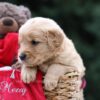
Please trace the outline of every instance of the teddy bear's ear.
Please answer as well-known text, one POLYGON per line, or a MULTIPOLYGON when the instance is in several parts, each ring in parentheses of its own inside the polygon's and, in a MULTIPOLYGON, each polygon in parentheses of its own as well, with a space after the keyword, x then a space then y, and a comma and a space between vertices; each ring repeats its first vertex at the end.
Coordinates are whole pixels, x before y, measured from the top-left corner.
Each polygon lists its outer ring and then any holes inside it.
POLYGON ((26 7, 21 5, 22 6, 19 6, 20 11, 22 11, 22 15, 24 12, 24 14, 27 18, 27 19, 31 18, 31 13, 29 9, 29 8, 26 7))
POLYGON ((64 38, 63 34, 57 30, 49 30, 47 33, 47 38, 48 44, 51 50, 55 50, 54 51, 59 49, 61 46, 63 42, 64 38))

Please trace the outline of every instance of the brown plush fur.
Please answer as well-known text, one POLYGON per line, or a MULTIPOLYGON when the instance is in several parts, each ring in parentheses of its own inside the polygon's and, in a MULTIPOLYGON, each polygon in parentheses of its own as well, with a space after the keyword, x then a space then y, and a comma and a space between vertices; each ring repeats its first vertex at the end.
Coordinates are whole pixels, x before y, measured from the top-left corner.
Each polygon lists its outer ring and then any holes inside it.
POLYGON ((74 68, 78 70, 80 77, 83 77, 85 69, 83 62, 80 56, 77 52, 74 46, 72 41, 67 37, 63 31, 56 22, 48 18, 37 17, 29 20, 20 28, 19 33, 19 42, 20 46, 19 51, 19 59, 21 63, 22 61, 23 67, 22 65, 21 75, 22 79, 25 83, 29 83, 35 79, 36 77, 37 66, 39 66, 41 70, 45 73, 44 81, 45 89, 48 90, 52 90, 56 87, 60 76, 64 75, 68 70, 66 69, 73 68, 74 68), (27 55, 25 56, 27 57, 23 60, 20 59, 20 56, 23 54, 27 55))
POLYGON ((18 6, 10 3, 4 2, 0 2, 0 33, 14 32, 18 31, 19 27, 27 21, 27 18, 28 20, 31 16, 31 13, 29 9, 28 8, 21 5, 22 6, 18 6), (4 26, 2 22, 7 19, 8 19, 12 20, 14 24, 13 25, 8 27, 8 25, 6 26, 4 26))

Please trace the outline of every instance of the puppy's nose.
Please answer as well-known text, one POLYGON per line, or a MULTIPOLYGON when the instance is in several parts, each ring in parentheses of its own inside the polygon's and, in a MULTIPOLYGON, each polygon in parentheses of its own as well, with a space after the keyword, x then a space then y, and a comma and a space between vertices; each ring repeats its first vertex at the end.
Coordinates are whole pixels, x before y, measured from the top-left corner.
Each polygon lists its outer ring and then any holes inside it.
POLYGON ((26 54, 23 53, 19 56, 21 60, 25 60, 26 58, 26 54))
POLYGON ((13 24, 13 20, 9 19, 5 19, 4 21, 3 19, 3 24, 6 26, 12 26, 13 24))

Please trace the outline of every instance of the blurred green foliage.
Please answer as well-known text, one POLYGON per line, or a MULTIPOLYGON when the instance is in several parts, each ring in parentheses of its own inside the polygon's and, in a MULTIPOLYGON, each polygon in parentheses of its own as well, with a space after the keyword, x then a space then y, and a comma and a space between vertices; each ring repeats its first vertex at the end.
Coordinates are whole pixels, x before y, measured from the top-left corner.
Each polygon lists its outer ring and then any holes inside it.
POLYGON ((6 1, 20 5, 21 4, 29 7, 32 12, 33 17, 38 16, 40 16, 52 18, 56 21, 58 22, 58 23, 63 29, 68 37, 72 39, 76 47, 76 48, 81 55, 83 59, 87 70, 86 69, 86 74, 87 86, 85 90, 85 96, 86 100, 100 100, 100 94, 99 96, 100 90, 100 51, 100 0, 0 0, 2 1, 6 1))

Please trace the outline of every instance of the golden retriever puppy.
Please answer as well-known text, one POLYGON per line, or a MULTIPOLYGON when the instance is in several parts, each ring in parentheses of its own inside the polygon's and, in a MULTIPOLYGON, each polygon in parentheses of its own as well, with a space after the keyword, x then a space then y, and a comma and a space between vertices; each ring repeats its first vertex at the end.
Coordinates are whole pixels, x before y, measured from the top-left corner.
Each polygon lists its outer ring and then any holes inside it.
POLYGON ((68 68, 72 67, 76 68, 79 72, 81 77, 83 77, 85 69, 83 62, 80 56, 77 52, 74 46, 72 41, 66 36, 64 32, 56 22, 51 19, 47 18, 37 17, 35 18, 29 19, 19 30, 19 42, 20 46, 18 55, 19 57, 19 61, 22 62, 21 76, 22 80, 26 83, 30 83, 30 82, 35 80, 37 71, 37 68, 39 68, 45 73, 44 80, 44 85, 46 90, 51 90, 55 88, 59 79, 60 76, 64 75, 67 71, 68 68))

